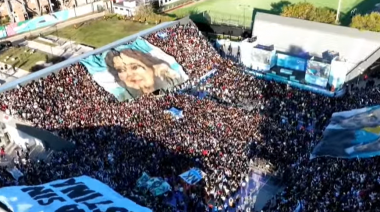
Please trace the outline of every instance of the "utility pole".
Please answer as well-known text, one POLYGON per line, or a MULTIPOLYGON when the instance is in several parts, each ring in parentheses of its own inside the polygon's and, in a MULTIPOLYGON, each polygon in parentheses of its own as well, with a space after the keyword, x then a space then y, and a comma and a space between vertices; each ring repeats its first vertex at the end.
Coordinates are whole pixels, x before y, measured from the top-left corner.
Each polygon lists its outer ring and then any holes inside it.
POLYGON ((52 0, 48 0, 49 8, 49 14, 50 14, 54 13, 53 6, 54 6, 51 1, 52 0))
POLYGON ((57 24, 55 24, 56 32, 57 39, 59 37, 58 34, 57 24))
POLYGON ((243 23, 245 29, 246 25, 245 27, 246 14, 246 9, 250 9, 252 7, 249 5, 241 5, 241 4, 238 6, 243 8, 243 20, 244 18, 243 23))
POLYGON ((338 5, 336 17, 336 23, 340 22, 339 21, 339 15, 340 13, 342 0, 339 0, 338 3, 338 5))
POLYGON ((29 17, 27 9, 27 4, 25 0, 22 0, 21 3, 22 3, 22 7, 24 15, 25 20, 29 20, 29 17))
POLYGON ((10 18, 11 23, 15 23, 15 19, 14 15, 13 11, 14 12, 12 7, 9 5, 11 4, 10 0, 6 0, 4 1, 6 6, 6 7, 8 14, 8 15, 10 18))
POLYGON ((51 54, 51 58, 54 58, 53 52, 52 45, 50 45, 51 54))

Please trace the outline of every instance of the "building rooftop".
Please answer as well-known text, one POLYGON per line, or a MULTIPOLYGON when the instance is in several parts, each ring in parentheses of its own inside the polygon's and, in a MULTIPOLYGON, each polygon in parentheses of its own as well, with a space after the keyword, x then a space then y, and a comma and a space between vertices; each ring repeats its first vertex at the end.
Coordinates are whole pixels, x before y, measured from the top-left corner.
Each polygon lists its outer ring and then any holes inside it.
POLYGON ((275 49, 280 51, 287 52, 294 55, 305 54, 322 58, 324 53, 328 51, 333 51, 339 53, 339 56, 345 59, 353 66, 364 61, 380 49, 380 33, 366 31, 362 31, 352 28, 303 20, 294 18, 285 17, 263 13, 256 14, 252 35, 257 37, 257 43, 265 45, 274 45, 275 49))
POLYGON ((354 38, 358 38, 365 39, 373 41, 380 43, 380 33, 368 31, 361 31, 357 29, 343 26, 328 24, 293 18, 286 17, 264 13, 257 13, 255 17, 255 23, 257 20, 262 21, 269 22, 273 24, 277 24, 286 25, 290 27, 306 29, 312 31, 320 31, 324 33, 335 34, 342 36, 342 35, 354 38))

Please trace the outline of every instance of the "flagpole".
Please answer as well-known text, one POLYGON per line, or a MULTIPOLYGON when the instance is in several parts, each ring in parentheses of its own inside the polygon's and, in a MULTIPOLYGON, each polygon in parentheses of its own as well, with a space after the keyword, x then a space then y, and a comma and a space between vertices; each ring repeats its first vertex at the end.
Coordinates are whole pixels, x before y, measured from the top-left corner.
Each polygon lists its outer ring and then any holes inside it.
POLYGON ((340 22, 339 21, 339 15, 340 13, 342 0, 339 0, 338 5, 336 17, 336 23, 340 22))

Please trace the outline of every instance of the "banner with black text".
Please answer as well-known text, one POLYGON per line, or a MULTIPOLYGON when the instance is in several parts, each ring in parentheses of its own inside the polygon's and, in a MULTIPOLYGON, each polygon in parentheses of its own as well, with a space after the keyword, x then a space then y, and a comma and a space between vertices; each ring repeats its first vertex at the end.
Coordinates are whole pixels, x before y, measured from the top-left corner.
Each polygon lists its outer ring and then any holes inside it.
POLYGON ((82 176, 74 178, 54 181, 45 184, 32 186, 19 186, 5 187, 0 189, 0 202, 7 206, 11 211, 16 212, 44 211, 49 212, 65 212, 69 211, 82 212, 152 212, 150 209, 143 207, 128 199, 122 196, 108 186, 93 178, 86 176, 82 176))

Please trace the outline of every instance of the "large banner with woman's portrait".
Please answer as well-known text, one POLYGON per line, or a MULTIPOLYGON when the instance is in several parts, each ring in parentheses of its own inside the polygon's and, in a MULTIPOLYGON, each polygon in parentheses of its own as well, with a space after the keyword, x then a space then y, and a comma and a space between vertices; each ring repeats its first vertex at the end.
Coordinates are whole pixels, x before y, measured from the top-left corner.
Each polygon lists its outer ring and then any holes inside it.
POLYGON ((323 133, 323 137, 321 141, 312 151, 311 158, 322 156, 326 156, 342 158, 366 158, 380 155, 380 106, 369 107, 347 111, 337 112, 332 115, 330 122, 323 133))
POLYGON ((120 101, 137 98, 144 94, 153 92, 157 90, 170 88, 186 81, 188 77, 183 70, 182 66, 178 64, 174 58, 168 55, 142 38, 138 38, 133 43, 115 48, 98 55, 93 55, 81 61, 95 81, 107 91, 114 95, 120 101))

